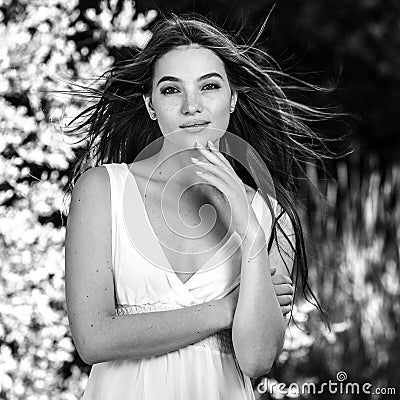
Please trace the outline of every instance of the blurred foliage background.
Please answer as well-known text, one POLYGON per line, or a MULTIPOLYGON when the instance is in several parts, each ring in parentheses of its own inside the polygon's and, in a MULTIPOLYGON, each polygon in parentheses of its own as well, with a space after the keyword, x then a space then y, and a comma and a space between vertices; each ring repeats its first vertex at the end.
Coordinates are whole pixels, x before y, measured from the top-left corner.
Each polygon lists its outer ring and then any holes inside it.
POLYGON ((316 308, 301 300, 295 305, 294 316, 300 329, 293 325, 288 330, 285 348, 268 377, 272 383, 293 383, 314 382, 317 388, 324 382, 337 382, 337 372, 344 371, 347 375, 345 382, 372 383, 372 392, 377 388, 396 388, 397 396, 362 393, 358 394, 282 395, 256 390, 263 378, 253 380, 256 398, 301 398, 374 399, 398 397, 400 376, 399 327, 400 304, 399 263, 400 207, 398 202, 400 179, 399 90, 400 68, 400 4, 396 1, 361 0, 255 1, 190 1, 68 0, 0 0, 0 382, 0 399, 67 400, 81 398, 91 367, 82 362, 73 345, 66 316, 64 286, 64 239, 68 204, 63 204, 63 190, 71 162, 84 144, 76 145, 62 134, 62 127, 86 105, 84 99, 59 92, 71 90, 69 79, 87 86, 116 61, 127 56, 131 46, 140 47, 149 36, 160 11, 198 12, 227 29, 239 31, 250 40, 273 8, 260 42, 285 70, 311 82, 328 86, 337 81, 338 88, 333 94, 306 99, 315 105, 335 104, 356 117, 349 122, 338 121, 324 126, 332 135, 351 132, 352 155, 326 164, 331 176, 324 176, 317 165, 309 165, 306 170, 310 180, 300 188, 301 215, 306 235, 311 286, 332 321, 332 332, 328 331, 316 308))

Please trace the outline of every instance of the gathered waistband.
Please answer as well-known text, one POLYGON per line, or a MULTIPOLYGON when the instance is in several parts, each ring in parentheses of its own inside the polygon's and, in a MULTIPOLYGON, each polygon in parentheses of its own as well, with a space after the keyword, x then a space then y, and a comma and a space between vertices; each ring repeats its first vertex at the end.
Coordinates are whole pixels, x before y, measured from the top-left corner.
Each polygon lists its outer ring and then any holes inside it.
MULTIPOLYGON (((208 348, 218 351, 222 353, 230 354, 234 353, 231 333, 231 329, 224 329, 186 347, 193 346, 208 348)), ((134 305, 120 304, 115 307, 115 315, 122 315, 142 313, 159 311, 176 309, 180 308, 175 305, 167 303, 147 303, 140 305, 134 305)))

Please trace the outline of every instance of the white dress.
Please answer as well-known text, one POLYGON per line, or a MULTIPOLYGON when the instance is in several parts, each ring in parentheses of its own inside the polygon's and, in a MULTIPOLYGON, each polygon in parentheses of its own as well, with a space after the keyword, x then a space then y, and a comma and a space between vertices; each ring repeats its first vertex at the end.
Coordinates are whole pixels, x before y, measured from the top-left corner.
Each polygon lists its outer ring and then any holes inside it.
MULTIPOLYGON (((103 164, 109 173, 111 192, 112 233, 112 255, 114 283, 116 302, 116 315, 150 312, 182 308, 221 298, 227 294, 240 283, 240 259, 236 262, 223 262, 216 268, 205 268, 212 261, 217 261, 219 257, 226 257, 226 251, 231 251, 236 242, 234 234, 228 240, 187 282, 183 283, 172 270, 151 225, 137 184, 126 163, 103 164), (127 228, 126 218, 134 218, 137 231, 133 232, 127 228), (154 257, 158 260, 163 269, 154 265, 154 257), (152 261, 147 258, 146 254, 151 254, 152 261), (129 197, 130 201, 128 208, 126 202, 129 197), (147 245, 147 251, 142 247, 147 245)), ((167 354, 139 359, 118 360, 93 364, 82 400, 246 400, 255 399, 250 379, 241 371, 234 353, 231 337, 231 330, 223 330, 200 341, 167 354)), ((251 204, 260 222, 265 217, 264 213, 268 208, 257 190, 251 204)), ((240 257, 240 250, 229 257, 240 257)))

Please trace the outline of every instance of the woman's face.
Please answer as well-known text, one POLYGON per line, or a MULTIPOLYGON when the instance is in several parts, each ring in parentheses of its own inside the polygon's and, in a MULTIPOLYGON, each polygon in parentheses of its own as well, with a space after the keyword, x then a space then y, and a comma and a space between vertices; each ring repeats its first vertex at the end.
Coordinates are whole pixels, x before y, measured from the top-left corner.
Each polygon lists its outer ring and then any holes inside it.
POLYGON ((197 140, 205 145, 207 140, 216 141, 224 135, 229 122, 231 107, 235 107, 236 99, 236 93, 231 91, 224 66, 222 60, 212 51, 203 47, 192 45, 190 46, 181 46, 168 52, 157 61, 155 67, 151 98, 144 96, 145 102, 149 112, 155 112, 159 126, 165 139, 179 147, 192 148, 197 140), (197 127, 188 127, 196 123, 201 125, 197 127))

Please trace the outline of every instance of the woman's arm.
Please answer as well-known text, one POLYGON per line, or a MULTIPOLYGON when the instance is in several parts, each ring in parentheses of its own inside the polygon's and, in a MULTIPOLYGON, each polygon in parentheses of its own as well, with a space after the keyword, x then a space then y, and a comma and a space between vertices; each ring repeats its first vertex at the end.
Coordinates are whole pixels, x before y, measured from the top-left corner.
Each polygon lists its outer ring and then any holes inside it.
MULTIPOLYGON (((286 239, 278 231, 278 239, 284 250, 285 257, 280 256, 275 240, 268 256, 265 234, 261 228, 256 234, 250 234, 243 240, 242 258, 241 281, 239 296, 233 323, 232 334, 235 351, 239 364, 246 375, 256 377, 264 375, 270 371, 274 361, 281 352, 284 344, 286 321, 282 314, 279 302, 285 304, 291 302, 291 294, 284 289, 285 296, 278 296, 279 291, 274 289, 274 279, 271 275, 270 265, 278 272, 281 278, 278 282, 289 282, 293 265, 293 252, 291 246, 287 244, 286 239)), ((286 235, 294 237, 294 233, 290 229, 292 224, 286 223, 284 227, 286 235)))
MULTIPOLYGON (((215 146, 212 142, 208 141, 207 148, 196 142, 196 147, 206 161, 195 158, 191 159, 201 170, 195 171, 208 183, 214 186, 224 195, 222 200, 217 201, 217 208, 223 221, 231 231, 236 231, 242 239, 241 281, 238 300, 232 327, 232 337, 236 355, 241 368, 246 375, 256 377, 264 374, 270 370, 275 359, 282 349, 284 343, 286 324, 275 290, 271 276, 269 258, 264 230, 265 223, 260 221, 255 209, 250 206, 250 214, 244 212, 243 192, 249 193, 240 178, 229 162, 215 146), (228 208, 232 211, 227 219, 224 211, 228 208)), ((273 222, 268 208, 264 203, 267 219, 267 225, 273 222)), ((287 290, 277 289, 279 297, 287 290)))
POLYGON ((79 354, 85 363, 91 364, 120 359, 132 359, 155 356, 179 349, 204 338, 231 325, 233 317, 233 302, 219 300, 181 309, 119 316, 115 316, 114 291, 111 252, 111 223, 109 178, 105 167, 94 167, 82 175, 76 184, 73 191, 68 219, 65 245, 66 279, 65 285, 68 316, 73 339, 79 354))

